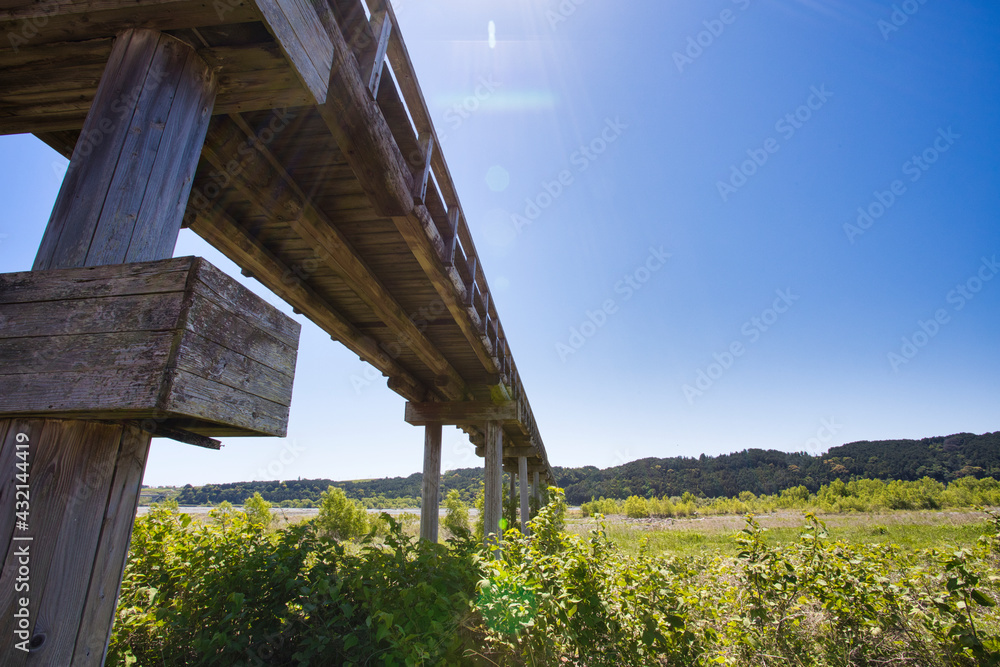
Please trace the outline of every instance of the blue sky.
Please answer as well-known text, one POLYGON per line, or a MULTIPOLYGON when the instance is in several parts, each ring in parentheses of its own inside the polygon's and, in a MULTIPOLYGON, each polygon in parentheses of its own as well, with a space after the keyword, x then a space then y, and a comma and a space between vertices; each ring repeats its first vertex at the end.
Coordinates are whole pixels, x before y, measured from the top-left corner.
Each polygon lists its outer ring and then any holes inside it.
MULTIPOLYGON (((641 457, 716 454, 753 447, 816 452, 853 440, 919 437, 1000 430, 1000 274, 1000 166, 1000 8, 994 3, 932 0, 885 3, 825 0, 610 2, 595 0, 398 0, 397 14, 553 465, 608 467, 641 457)), ((411 474, 422 467, 422 431, 402 421, 403 402, 355 357, 307 323, 303 331, 288 439, 228 439, 221 453, 155 440, 145 482, 174 484, 303 477, 346 479, 411 474)), ((7 215, 0 225, 0 272, 30 269, 66 161, 30 136, 0 137, 0 191, 7 215)), ((460 432, 446 428, 444 466, 449 469, 480 464, 460 432)), ((175 254, 202 254, 237 278, 239 271, 193 235, 184 231, 175 254)))

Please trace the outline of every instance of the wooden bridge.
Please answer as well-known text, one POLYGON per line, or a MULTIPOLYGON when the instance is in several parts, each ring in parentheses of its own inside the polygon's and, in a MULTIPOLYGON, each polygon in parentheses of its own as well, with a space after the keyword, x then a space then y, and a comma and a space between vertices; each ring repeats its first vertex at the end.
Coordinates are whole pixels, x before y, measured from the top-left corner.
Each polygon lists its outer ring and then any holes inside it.
POLYGON ((554 477, 452 178, 391 7, 379 0, 5 0, 0 8, 0 134, 31 132, 71 160, 32 271, 0 276, 0 533, 6 546, 0 588, 0 649, 3 665, 97 665, 103 662, 151 435, 217 448, 220 435, 285 435, 299 331, 297 324, 201 259, 171 258, 180 227, 190 227, 252 276, 386 376, 389 387, 407 399, 405 420, 426 427, 421 537, 437 540, 442 424, 462 427, 486 461, 486 531, 498 529, 504 470, 518 474, 522 523, 528 512, 528 475, 534 493, 554 477), (30 593, 15 585, 29 567, 30 593))

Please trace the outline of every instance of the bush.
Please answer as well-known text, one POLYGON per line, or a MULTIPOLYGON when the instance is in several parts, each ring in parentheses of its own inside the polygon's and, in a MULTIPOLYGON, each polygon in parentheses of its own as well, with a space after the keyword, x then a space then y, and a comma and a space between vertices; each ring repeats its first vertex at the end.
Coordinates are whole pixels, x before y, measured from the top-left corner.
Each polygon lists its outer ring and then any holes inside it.
POLYGON ((453 488, 447 495, 444 504, 446 511, 446 515, 443 521, 443 526, 452 536, 459 537, 470 535, 468 506, 461 499, 460 493, 453 488))
POLYGON ((631 518, 647 518, 650 514, 646 499, 636 496, 631 496, 624 502, 624 511, 627 516, 631 518))
POLYGON ((252 523, 268 528, 272 523, 274 518, 271 512, 272 504, 265 500, 263 498, 259 492, 255 492, 253 496, 244 500, 244 511, 248 519, 252 523))
POLYGON ((362 536, 368 532, 370 525, 368 512, 359 502, 348 498, 342 489, 331 486, 321 496, 319 514, 314 520, 315 524, 320 531, 328 537, 340 540, 350 539, 362 536))

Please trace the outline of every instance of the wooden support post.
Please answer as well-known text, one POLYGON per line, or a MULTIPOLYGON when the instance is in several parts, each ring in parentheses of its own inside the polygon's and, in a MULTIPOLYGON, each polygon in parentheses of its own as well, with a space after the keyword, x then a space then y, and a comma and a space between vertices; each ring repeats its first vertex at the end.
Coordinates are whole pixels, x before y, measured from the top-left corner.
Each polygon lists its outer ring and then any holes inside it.
POLYGON ((499 534, 499 525, 502 514, 502 505, 503 499, 502 486, 503 464, 502 460, 503 446, 503 432, 501 422, 489 421, 486 425, 485 487, 484 492, 484 537, 486 546, 498 544, 499 538, 490 539, 490 534, 499 534))
POLYGON ((537 507, 540 509, 542 505, 541 500, 540 475, 538 471, 533 472, 533 492, 536 502, 537 507))
MULTIPOLYGON (((515 473, 512 470, 509 474, 509 502, 511 507, 514 508, 517 506, 517 493, 515 473)), ((512 528, 514 526, 508 526, 508 528, 512 528)))
MULTIPOLYGON (((150 440, 149 432, 128 424, 90 420, 0 419, 0 544, 6 544, 0 584, 0 654, 5 665, 68 666, 102 665, 110 634, 150 440), (18 444, 27 444, 31 508, 27 523, 15 525, 15 454, 18 444), (14 594, 20 555, 25 547, 30 551, 30 592, 14 594), (23 596, 29 602, 25 635, 13 615, 23 596)), ((188 44, 153 30, 129 30, 118 35, 78 141, 34 264, 35 271, 162 259, 172 255, 215 98, 215 76, 188 44)), ((103 388, 92 386, 95 403, 103 388)))
POLYGON ((522 534, 527 534, 527 523, 530 511, 529 506, 528 488, 527 457, 521 455, 518 459, 518 465, 519 469, 518 474, 520 490, 520 526, 522 534))
POLYGON ((439 524, 439 511, 440 503, 439 494, 440 486, 442 430, 441 424, 427 424, 425 429, 424 460, 422 482, 422 493, 420 531, 420 538, 432 542, 438 542, 439 524))

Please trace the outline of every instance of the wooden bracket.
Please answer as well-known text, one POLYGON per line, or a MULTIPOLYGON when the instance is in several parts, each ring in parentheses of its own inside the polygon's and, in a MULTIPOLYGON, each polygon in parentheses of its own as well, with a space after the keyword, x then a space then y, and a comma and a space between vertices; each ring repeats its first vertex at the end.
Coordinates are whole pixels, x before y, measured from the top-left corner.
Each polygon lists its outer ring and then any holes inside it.
POLYGON ((385 10, 372 15, 370 23, 372 31, 376 37, 376 41, 370 55, 362 67, 362 74, 367 74, 367 87, 373 99, 378 98, 378 91, 383 71, 386 54, 392 29, 392 21, 385 10))
POLYGON ((413 195, 415 203, 422 205, 426 203, 426 195, 431 169, 431 165, 434 148, 434 138, 432 132, 426 131, 421 133, 419 141, 423 163, 414 171, 414 190, 413 195))

